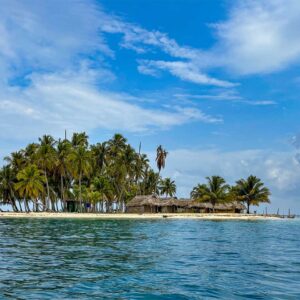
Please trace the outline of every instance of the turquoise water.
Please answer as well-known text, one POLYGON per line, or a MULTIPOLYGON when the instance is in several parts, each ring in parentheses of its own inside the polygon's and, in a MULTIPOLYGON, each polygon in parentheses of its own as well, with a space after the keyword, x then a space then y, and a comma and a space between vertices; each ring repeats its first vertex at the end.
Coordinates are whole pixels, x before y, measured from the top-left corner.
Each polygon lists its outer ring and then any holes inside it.
POLYGON ((222 221, 180 220, 104 220, 0 219, 0 299, 300 299, 300 220, 264 221, 222 221))

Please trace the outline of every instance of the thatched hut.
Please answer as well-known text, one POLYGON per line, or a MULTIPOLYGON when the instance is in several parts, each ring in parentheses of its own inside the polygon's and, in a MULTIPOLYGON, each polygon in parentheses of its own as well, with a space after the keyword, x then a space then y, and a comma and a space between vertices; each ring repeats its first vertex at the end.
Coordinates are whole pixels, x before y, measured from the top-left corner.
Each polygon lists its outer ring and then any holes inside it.
POLYGON ((154 213, 161 212, 158 209, 160 201, 160 199, 155 195, 141 195, 139 196, 135 196, 126 206, 126 212, 131 213, 154 213))
POLYGON ((129 213, 210 213, 214 211, 216 213, 240 213, 245 210, 245 206, 237 202, 226 203, 222 204, 216 204, 214 208, 211 203, 200 202, 187 199, 165 198, 162 199, 155 195, 146 195, 144 196, 137 196, 132 199, 126 206, 126 212, 129 213))

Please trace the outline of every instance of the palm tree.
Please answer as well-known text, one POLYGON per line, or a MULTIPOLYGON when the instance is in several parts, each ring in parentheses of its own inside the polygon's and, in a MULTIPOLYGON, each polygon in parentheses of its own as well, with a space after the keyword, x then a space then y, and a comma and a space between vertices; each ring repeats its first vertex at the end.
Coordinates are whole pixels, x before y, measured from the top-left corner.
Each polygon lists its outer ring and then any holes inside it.
POLYGON ((12 206, 13 210, 17 212, 18 210, 16 203, 16 200, 14 190, 14 185, 16 180, 16 176, 14 171, 13 170, 10 165, 6 165, 5 167, 4 165, 0 171, 0 195, 1 193, 0 199, 2 199, 2 202, 10 204, 12 206))
POLYGON ((157 182, 159 182, 160 178, 159 173, 154 172, 152 169, 146 169, 145 172, 143 182, 141 183, 143 196, 144 195, 147 195, 155 193, 156 194, 160 193, 157 187, 157 182))
POLYGON ((45 178, 47 194, 46 205, 45 205, 47 210, 51 209, 50 208, 50 191, 48 175, 53 169, 56 159, 56 155, 55 151, 54 146, 56 143, 53 137, 49 135, 45 135, 41 138, 39 138, 40 143, 39 147, 37 151, 37 165, 43 170, 45 178))
POLYGON ((225 179, 219 176, 212 176, 210 177, 206 177, 207 181, 208 181, 207 184, 200 184, 193 188, 191 195, 193 199, 204 202, 208 202, 212 204, 213 209, 213 213, 214 212, 216 204, 225 201, 227 197, 227 193, 229 189, 229 185, 227 184, 226 183, 225 179))
POLYGON ((239 201, 246 203, 247 207, 247 214, 251 213, 250 212, 250 205, 259 205, 259 203, 270 203, 269 195, 270 196, 271 195, 270 190, 266 187, 264 187, 264 183, 258 178, 255 176, 251 175, 246 179, 241 179, 236 182, 236 186, 233 187, 233 193, 239 201))
POLYGON ((165 167, 165 163, 168 152, 165 149, 164 150, 160 144, 157 149, 157 154, 156 158, 157 166, 160 174, 161 169, 165 167))
POLYGON ((166 178, 160 182, 159 191, 160 189, 161 195, 165 194, 167 198, 169 194, 170 197, 173 197, 175 195, 176 191, 176 185, 174 179, 173 182, 170 178, 166 178))
POLYGON ((17 172, 23 168, 26 164, 26 160, 24 156, 24 152, 21 150, 19 151, 13 152, 12 151, 11 156, 6 156, 4 159, 7 163, 11 165, 15 172, 17 172))
POLYGON ((44 188, 45 178, 42 173, 42 171, 38 169, 36 165, 32 164, 26 167, 17 174, 17 179, 18 181, 19 182, 15 183, 15 188, 19 193, 21 197, 24 197, 25 201, 25 206, 27 210, 28 211, 29 211, 29 207, 27 201, 29 199, 31 199, 35 204, 35 209, 37 212, 38 208, 38 197, 44 192, 44 188))
POLYGON ((114 135, 113 138, 108 141, 107 144, 108 149, 107 149, 110 160, 112 160, 116 158, 119 154, 123 152, 126 146, 126 142, 127 142, 126 138, 122 137, 124 136, 118 133, 114 135))
POLYGON ((80 133, 73 133, 72 140, 72 145, 74 148, 81 147, 85 147, 85 149, 88 145, 88 137, 86 133, 84 132, 80 133))
POLYGON ((59 177, 60 175, 60 187, 61 199, 63 206, 64 210, 66 206, 64 191, 64 180, 69 172, 68 160, 71 150, 71 143, 67 140, 59 140, 57 144, 56 155, 56 172, 57 170, 59 177))
POLYGON ((78 179, 79 187, 79 195, 80 207, 80 211, 82 211, 82 178, 85 174, 86 176, 90 173, 91 167, 91 161, 90 152, 83 146, 79 146, 72 151, 69 156, 69 161, 71 164, 72 172, 73 170, 74 177, 78 179))
MULTIPOLYGON (((160 144, 157 148, 157 152, 156 159, 157 167, 159 171, 158 175, 160 175, 160 173, 161 169, 165 168, 166 156, 167 158, 168 153, 160 144)), ((157 184, 159 182, 156 182, 156 186, 157 184)), ((156 191, 156 188, 155 189, 156 191)))
POLYGON ((108 153, 107 143, 105 142, 101 143, 97 143, 96 145, 92 145, 91 148, 92 157, 93 161, 93 165, 94 173, 97 173, 102 174, 102 172, 107 162, 107 151, 108 153))
POLYGON ((199 184, 193 188, 190 194, 191 198, 192 199, 198 201, 196 200, 201 201, 202 201, 202 199, 207 190, 207 185, 205 184, 199 184))
POLYGON ((35 162, 36 158, 36 156, 39 146, 37 143, 31 143, 27 145, 24 151, 24 156, 28 163, 34 164, 33 163, 35 162))

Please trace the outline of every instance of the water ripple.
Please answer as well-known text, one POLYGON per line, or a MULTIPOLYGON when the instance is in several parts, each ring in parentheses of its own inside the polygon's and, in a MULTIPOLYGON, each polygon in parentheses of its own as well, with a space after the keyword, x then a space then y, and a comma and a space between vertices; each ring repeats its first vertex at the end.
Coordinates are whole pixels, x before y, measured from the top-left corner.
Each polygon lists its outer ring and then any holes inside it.
POLYGON ((259 221, 255 222, 239 221, 219 222, 196 220, 78 220, 0 219, 0 299, 156 299, 300 299, 300 221, 259 221))

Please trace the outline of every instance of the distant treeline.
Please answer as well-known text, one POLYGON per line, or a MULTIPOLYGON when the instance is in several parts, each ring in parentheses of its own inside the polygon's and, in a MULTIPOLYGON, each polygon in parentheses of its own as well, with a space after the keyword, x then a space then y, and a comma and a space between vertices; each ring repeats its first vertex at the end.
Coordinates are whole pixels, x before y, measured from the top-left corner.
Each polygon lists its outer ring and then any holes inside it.
MULTIPOLYGON (((0 169, 0 204, 9 204, 14 211, 66 211, 68 201, 76 201, 80 211, 86 211, 99 212, 124 211, 126 203, 137 195, 159 194, 173 197, 176 193, 176 186, 174 181, 169 178, 162 178, 160 174, 161 169, 165 167, 167 152, 162 146, 157 146, 156 164, 158 169, 158 173, 150 167, 147 155, 135 150, 121 134, 116 134, 107 141, 93 145, 89 144, 87 135, 83 132, 73 134, 71 139, 63 139, 55 140, 50 134, 39 138, 38 143, 30 143, 25 148, 15 152, 5 158, 6 164, 0 169)), ((240 179, 233 188, 226 184, 224 179, 218 176, 207 177, 208 183, 198 185, 191 191, 191 196, 194 200, 209 202, 214 205, 220 202, 237 200, 246 203, 248 207, 252 204, 256 205, 262 202, 269 202, 269 191, 257 177, 251 175, 247 180, 240 179)))

